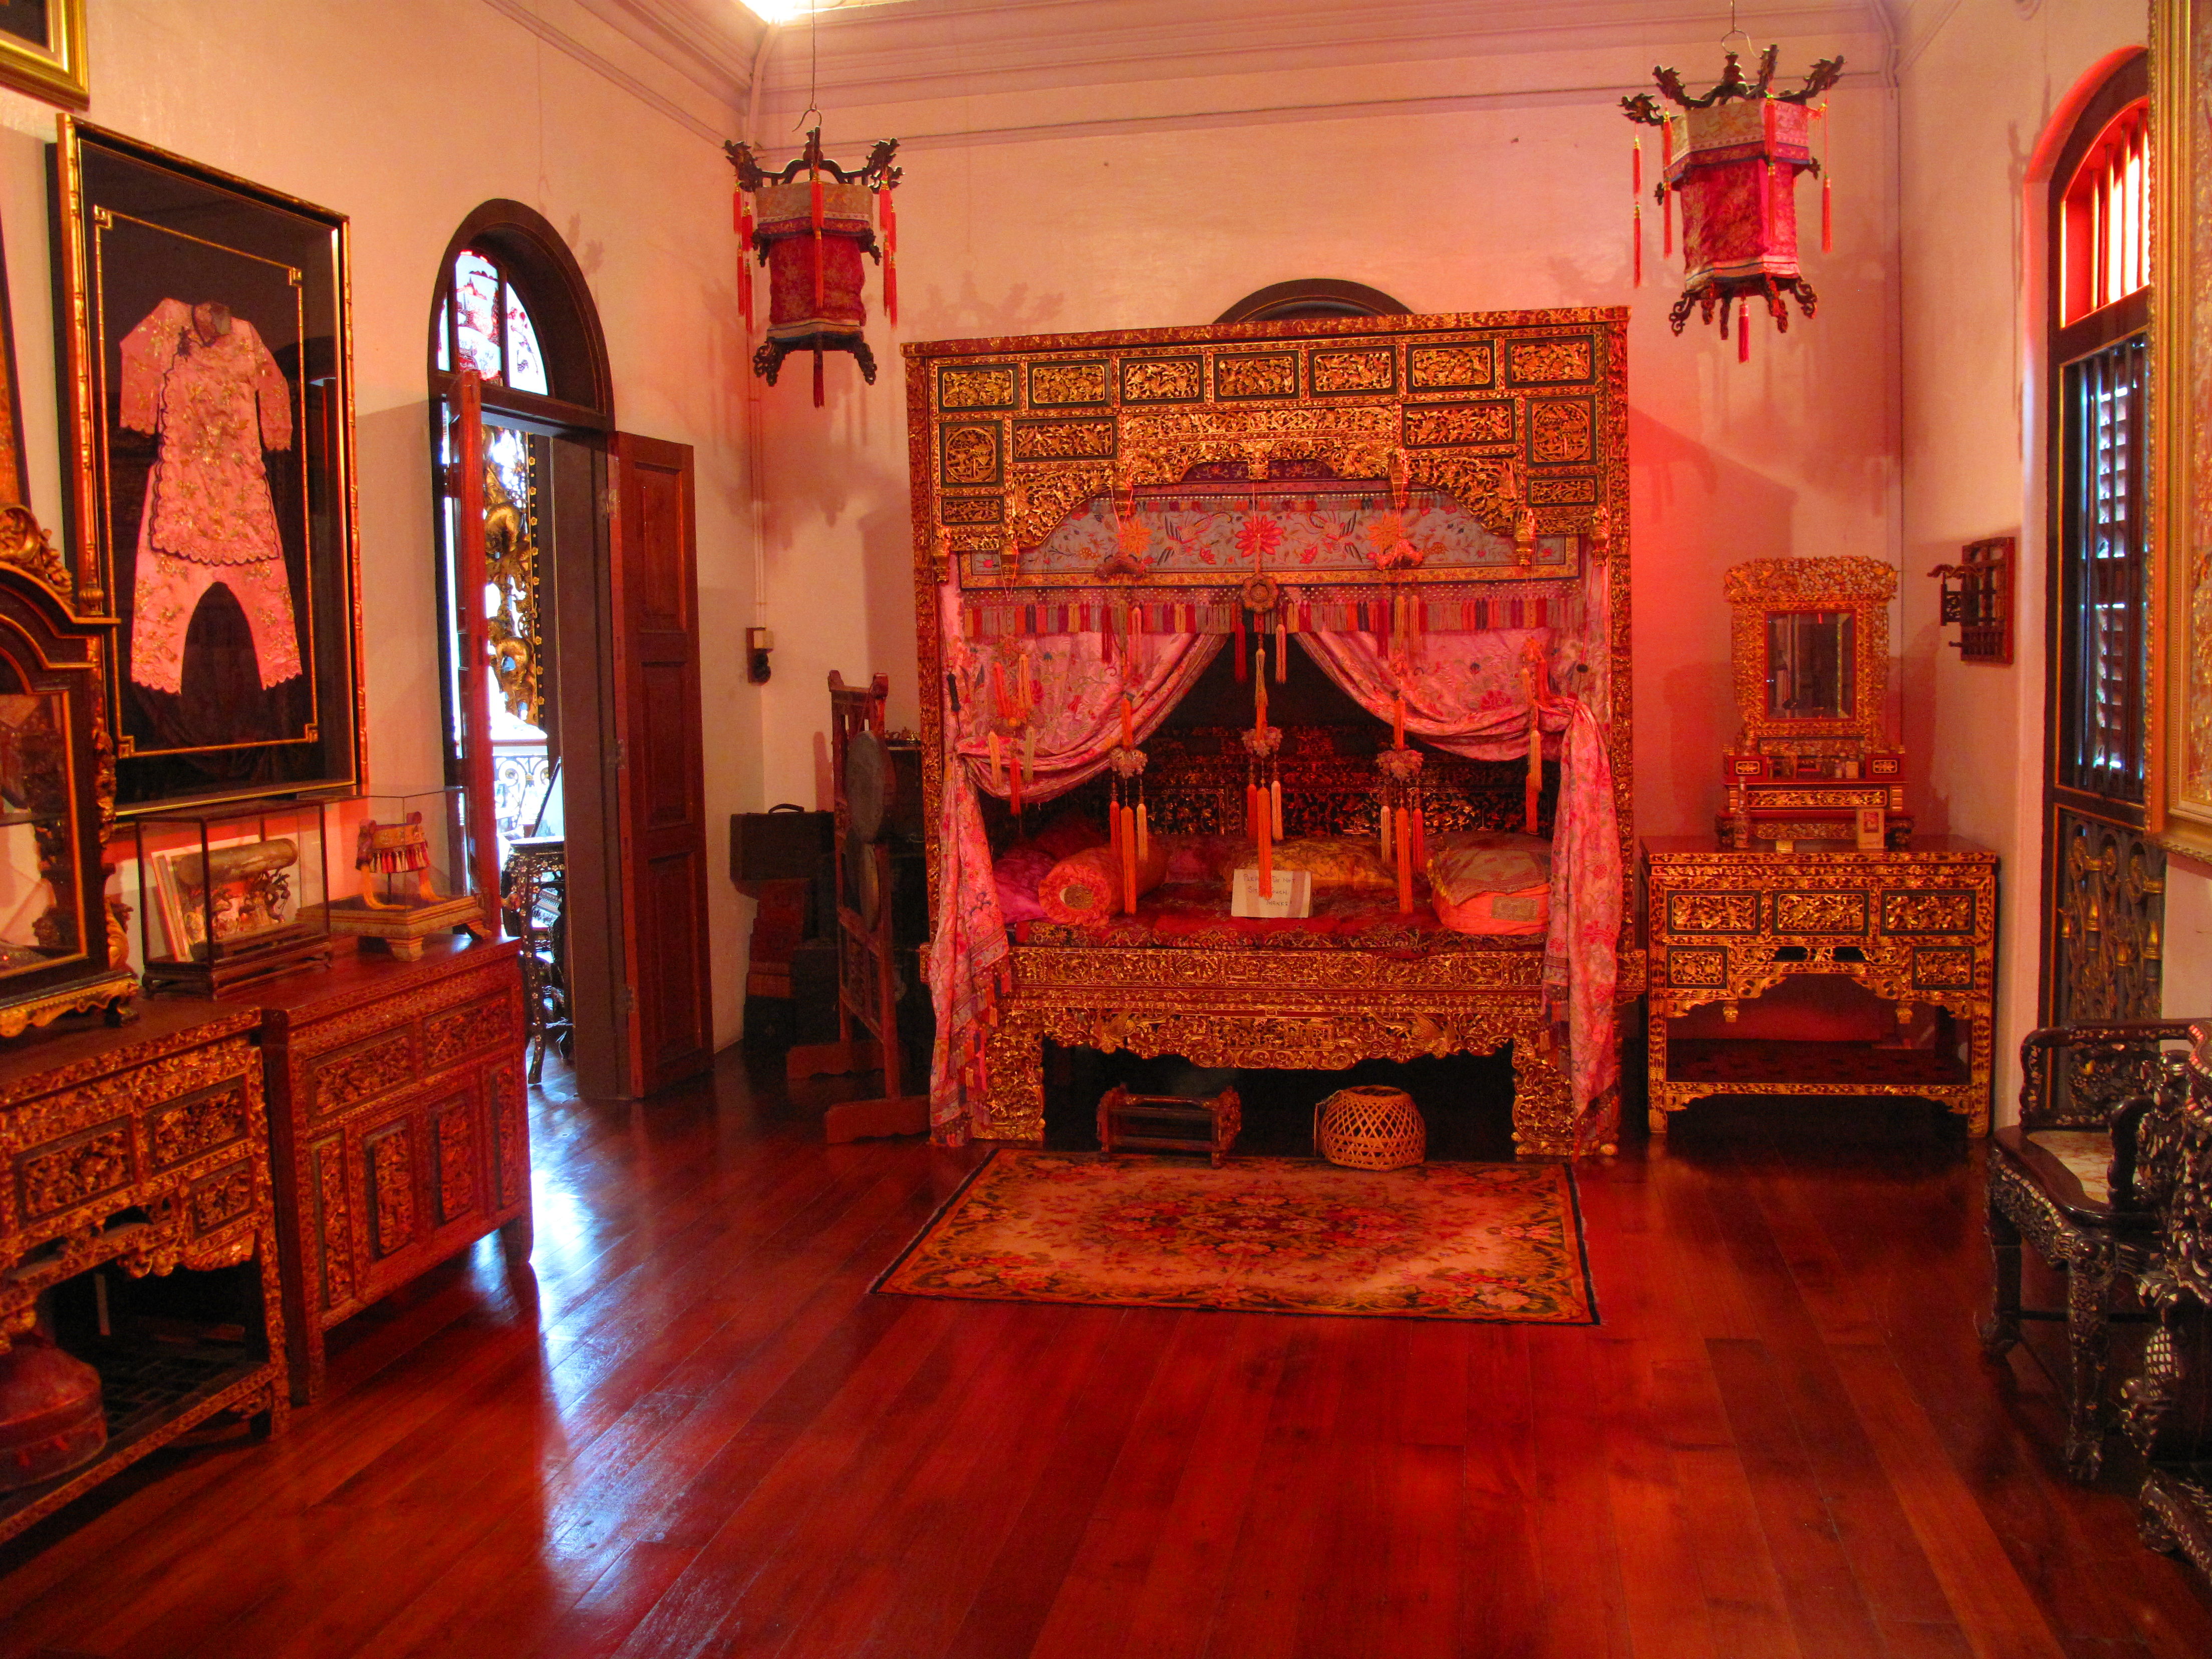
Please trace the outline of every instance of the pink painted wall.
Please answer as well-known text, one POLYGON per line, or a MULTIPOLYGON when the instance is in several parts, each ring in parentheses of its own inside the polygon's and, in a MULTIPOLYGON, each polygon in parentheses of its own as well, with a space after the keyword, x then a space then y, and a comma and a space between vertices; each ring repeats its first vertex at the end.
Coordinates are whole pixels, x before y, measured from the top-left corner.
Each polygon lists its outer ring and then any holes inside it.
MULTIPOLYGON (((1992 846, 2003 858, 2000 945, 1999 1109, 2008 1110, 2017 1087, 2017 1041, 2036 1024, 2045 650, 2043 428, 2045 183, 2030 164, 2067 94, 2112 52, 2146 40, 2144 0, 2084 0, 2024 8, 2006 0, 1960 0, 1908 46, 1900 80, 1904 424, 1902 651, 1906 665, 1906 738, 1912 753, 1928 757, 1928 822, 1992 846), (1937 585, 1922 574, 1969 540, 2008 532, 2021 538, 2019 650, 2012 667, 1966 665, 1939 640, 1937 585)), ((2176 860, 2169 872, 2166 994, 2169 1012, 2212 1011, 2212 888, 2203 868, 2176 860)))
MULTIPOLYGON (((386 788, 438 776, 438 690, 425 371, 430 299, 444 246, 464 214, 491 197, 529 203, 563 232, 592 285, 607 339, 619 418, 625 429, 694 445, 697 453, 701 599, 708 618, 738 617, 750 608, 752 567, 741 431, 743 375, 728 220, 728 169, 711 136, 734 131, 737 116, 568 0, 534 0, 525 10, 554 29, 552 40, 489 3, 422 0, 367 6, 340 0, 244 0, 215 12, 170 0, 98 0, 89 8, 94 122, 351 216, 360 514, 371 778, 386 788)), ((35 511, 58 533, 60 507, 42 145, 54 134, 52 108, 0 92, 0 224, 4 224, 35 511)), ((726 634, 710 629, 703 686, 709 823, 760 797, 758 702, 726 634)), ((744 903, 716 869, 709 883, 719 1041, 735 1036, 742 1003, 744 903)))
MULTIPOLYGON (((1629 128, 1617 102, 1664 61, 1703 81, 1719 70, 1712 31, 1692 38, 1346 68, 1321 53, 1257 76, 1145 76, 1125 65, 1110 84, 1036 73, 993 88, 980 75, 875 92, 869 106, 823 91, 832 153, 901 134, 901 328, 871 330, 886 371, 871 389, 846 362, 832 362, 829 407, 814 411, 804 374, 763 397, 766 609, 777 636, 776 678, 764 697, 763 775, 770 799, 812 799, 825 672, 891 674, 896 724, 916 718, 903 392, 890 343, 915 339, 1205 323, 1252 289, 1286 278, 1329 276, 1371 283, 1420 312, 1630 303, 1638 821, 1647 833, 1708 829, 1717 799, 1718 750, 1735 730, 1721 572, 1748 557, 1848 554, 1894 558, 1897 514, 1893 97, 1876 74, 1849 77, 1836 94, 1837 252, 1808 256, 1820 313, 1780 339, 1762 331, 1747 366, 1707 326, 1674 337, 1664 319, 1680 273, 1659 261, 1657 221, 1648 221, 1650 284, 1631 287, 1629 128)), ((1880 42, 1849 37, 1783 40, 1785 70, 1843 48, 1856 64, 1880 64, 1880 42)), ((757 130, 786 135, 805 98, 772 97, 757 130)), ((1817 227, 1817 196, 1801 186, 1801 209, 1817 227)))

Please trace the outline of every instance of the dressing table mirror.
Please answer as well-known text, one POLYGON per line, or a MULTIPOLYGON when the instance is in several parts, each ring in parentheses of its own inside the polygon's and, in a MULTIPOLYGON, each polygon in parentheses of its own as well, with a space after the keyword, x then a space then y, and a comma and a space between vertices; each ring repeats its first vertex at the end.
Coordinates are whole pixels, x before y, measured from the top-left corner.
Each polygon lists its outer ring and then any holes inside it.
POLYGON ((1723 587, 1730 606, 1733 682, 1743 731, 1723 760, 1726 800, 1716 824, 1722 848, 1790 851, 1800 842, 1846 843, 1868 850, 1909 846, 1912 822, 1903 808, 1903 757, 1887 737, 1888 604, 1896 592, 1895 571, 1876 559, 1844 557, 1755 560, 1729 569, 1723 587))
MULTIPOLYGON (((102 716, 100 655, 106 629, 74 622, 49 586, 7 559, 8 547, 24 538, 0 538, 0 1038, 13 1038, 62 1015, 106 1007, 116 1017, 138 990, 118 929, 110 927, 102 853, 113 816, 113 770, 102 716)), ((19 507, 0 511, 27 520, 19 507)), ((33 525, 30 539, 45 545, 33 525)))

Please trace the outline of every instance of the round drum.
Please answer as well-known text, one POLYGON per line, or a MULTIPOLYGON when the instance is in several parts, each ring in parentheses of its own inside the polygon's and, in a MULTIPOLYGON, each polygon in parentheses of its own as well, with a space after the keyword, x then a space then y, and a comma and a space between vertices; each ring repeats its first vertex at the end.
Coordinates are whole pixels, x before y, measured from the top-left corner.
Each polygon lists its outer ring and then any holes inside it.
POLYGON ((1316 1108, 1315 1143, 1317 1155, 1340 1167, 1372 1170, 1390 1170, 1423 1163, 1425 1153, 1425 1126, 1410 1096, 1397 1088, 1370 1085, 1346 1086, 1327 1097, 1316 1108))
POLYGON ((860 843, 872 843, 880 839, 897 787, 887 745, 872 732, 863 730, 852 734, 845 747, 843 785, 848 811, 849 837, 860 843))

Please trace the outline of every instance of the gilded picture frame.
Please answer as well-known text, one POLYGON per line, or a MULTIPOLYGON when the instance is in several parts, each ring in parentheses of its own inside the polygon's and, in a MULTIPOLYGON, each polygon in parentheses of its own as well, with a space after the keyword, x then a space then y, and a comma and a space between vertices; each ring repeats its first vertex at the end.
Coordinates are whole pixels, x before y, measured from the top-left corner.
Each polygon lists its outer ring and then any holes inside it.
POLYGON ((2153 223, 2152 307, 2154 590, 2151 673, 2153 690, 2148 799, 2148 830, 2171 848, 2201 858, 2212 857, 2212 0, 2155 0, 2152 17, 2151 87, 2153 223))
POLYGON ((0 0, 0 82, 39 98, 78 110, 87 106, 90 99, 86 48, 86 0, 0 0))
POLYGON ((353 790, 364 775, 346 217, 62 115, 53 153, 57 308, 64 343, 64 451, 73 450, 67 538, 77 614, 116 623, 107 686, 122 816, 184 805, 353 790))

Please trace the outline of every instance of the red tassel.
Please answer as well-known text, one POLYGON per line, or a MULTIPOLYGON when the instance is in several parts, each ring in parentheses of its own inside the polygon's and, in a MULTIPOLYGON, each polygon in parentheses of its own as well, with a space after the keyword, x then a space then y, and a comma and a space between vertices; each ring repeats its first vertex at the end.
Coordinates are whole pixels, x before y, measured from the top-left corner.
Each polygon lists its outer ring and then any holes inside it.
POLYGON ((1751 331, 1749 325, 1750 310, 1747 305, 1741 309, 1737 319, 1737 336, 1740 363, 1747 362, 1749 358, 1751 331))
POLYGON ((894 325, 897 323, 897 290, 896 269, 896 216, 892 201, 892 188, 887 184, 880 192, 884 233, 885 252, 884 264, 886 317, 889 323, 894 325))
POLYGON ((1821 251, 1825 253, 1832 252, 1832 203, 1830 180, 1824 172, 1821 187, 1821 251))
POLYGON ((1244 683, 1248 678, 1246 624, 1243 609, 1240 603, 1237 609, 1236 633, 1236 678, 1238 684, 1244 683))
POLYGON ((1644 283, 1644 237, 1639 202, 1633 212, 1633 286, 1641 287, 1644 283))
POLYGON ((1632 150, 1632 196, 1639 201, 1642 194, 1642 154, 1640 134, 1634 140, 1632 150))
POLYGON ((817 408, 824 406, 823 356, 818 349, 813 355, 813 404, 817 408))
POLYGON ((749 333, 754 322, 752 270, 753 222, 748 201, 744 192, 739 190, 734 204, 737 219, 737 231, 740 243, 738 268, 738 283, 740 312, 749 333))

